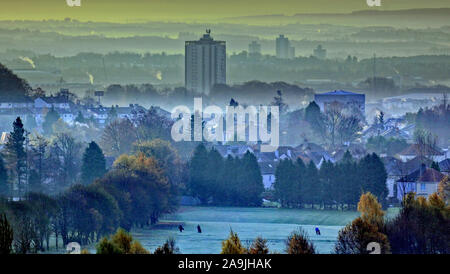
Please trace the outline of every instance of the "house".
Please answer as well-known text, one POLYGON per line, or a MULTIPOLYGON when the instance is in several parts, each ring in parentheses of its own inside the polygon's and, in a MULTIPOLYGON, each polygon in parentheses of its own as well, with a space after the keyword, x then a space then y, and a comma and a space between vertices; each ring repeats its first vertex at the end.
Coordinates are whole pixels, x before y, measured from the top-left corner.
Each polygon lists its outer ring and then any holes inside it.
POLYGON ((364 115, 365 111, 365 95, 341 90, 335 90, 335 91, 319 94, 315 94, 314 100, 320 108, 321 112, 326 112, 328 108, 335 104, 339 105, 343 108, 356 109, 362 114, 364 115))
POLYGON ((386 185, 388 189, 388 198, 394 198, 395 196, 395 189, 396 181, 400 179, 401 177, 405 175, 403 172, 403 165, 405 164, 398 159, 397 158, 388 156, 389 157, 385 157, 381 158, 384 164, 387 174, 386 185))
POLYGON ((3 132, 1 133, 0 142, 0 147, 3 147, 7 142, 10 135, 10 133, 8 132, 3 132))
POLYGON ((258 163, 260 167, 263 180, 264 187, 267 189, 273 189, 276 178, 275 174, 278 163, 282 160, 290 159, 290 160, 296 162, 300 157, 305 164, 309 164, 311 159, 297 149, 289 146, 280 146, 276 151, 272 152, 260 152, 257 149, 255 156, 257 157, 258 163))
MULTIPOLYGON (((73 124, 76 118, 77 114, 76 110, 66 109, 55 109, 57 108, 53 109, 58 113, 59 117, 66 123, 69 124, 73 124)), ((42 126, 45 120, 45 118, 50 109, 50 108, 45 107, 43 108, 36 108, 32 109, 32 113, 34 118, 35 118, 37 125, 42 126)))
POLYGON ((67 110, 71 108, 71 104, 73 104, 74 103, 69 100, 68 90, 67 92, 62 92, 61 94, 57 96, 53 96, 53 95, 49 96, 39 97, 34 100, 34 108, 40 109, 45 108, 63 109, 67 110))
POLYGON ((414 158, 418 156, 422 157, 426 157, 434 161, 440 162, 441 161, 445 159, 445 153, 440 150, 440 149, 436 147, 432 147, 428 145, 424 145, 412 144, 403 150, 402 152, 398 153, 399 158, 404 162, 405 162, 414 158))
POLYGON ((384 163, 387 174, 387 178, 386 183, 389 193, 388 194, 388 198, 392 198, 396 197, 395 193, 396 187, 396 181, 400 180, 403 177, 407 175, 412 173, 420 168, 422 164, 429 167, 433 161, 429 159, 424 157, 416 157, 406 162, 402 162, 401 160, 394 157, 387 156, 382 158, 383 163, 384 163))
POLYGON ((64 110, 62 109, 57 111, 60 116, 61 119, 66 123, 71 124, 75 121, 76 115, 69 110, 64 110))
POLYGON ((420 168, 422 164, 425 164, 425 166, 430 167, 433 161, 425 157, 416 156, 416 157, 403 163, 404 162, 399 163, 401 164, 401 168, 402 176, 404 176, 411 173, 420 168))
POLYGON ((213 145, 213 149, 214 148, 223 156, 221 157, 227 158, 229 155, 233 157, 237 157, 240 158, 248 151, 254 154, 255 154, 255 150, 251 146, 245 145, 213 145))
POLYGON ((306 157, 313 161, 317 168, 320 169, 321 165, 326 161, 331 161, 329 162, 335 163, 336 162, 334 158, 327 152, 326 151, 320 152, 309 152, 309 151, 305 153, 306 157))
POLYGON ((310 142, 306 142, 308 143, 304 143, 296 147, 295 148, 296 151, 305 151, 318 152, 322 152, 327 150, 323 147, 317 144, 310 142))
POLYGON ((95 120, 99 125, 105 125, 106 121, 108 117, 108 109, 104 107, 100 106, 96 107, 92 107, 87 109, 87 117, 84 118, 91 118, 95 120))
POLYGON ((401 160, 394 157, 387 156, 382 158, 383 163, 384 163, 387 174, 387 178, 386 183, 389 193, 388 194, 388 198, 392 198, 396 197, 395 193, 396 189, 396 181, 400 180, 403 177, 407 175, 412 173, 420 168, 424 163, 427 167, 431 166, 432 160, 424 157, 416 157, 406 162, 402 162, 401 160))
POLYGON ((12 125, 13 121, 15 121, 17 117, 21 118, 23 123, 27 123, 29 118, 30 119, 34 119, 34 113, 29 109, 31 108, 6 108, 4 109, 0 109, 0 117, 1 123, 2 121, 1 127, 3 130, 7 130, 12 129, 12 125))
POLYGON ((340 161, 343 157, 345 155, 346 151, 349 151, 352 156, 353 157, 358 159, 362 158, 367 155, 367 152, 363 145, 358 144, 354 144, 352 143, 346 146, 344 145, 339 148, 338 148, 330 153, 334 161, 340 161))
POLYGON ((404 129, 408 129, 403 118, 390 118, 382 124, 373 124, 363 132, 363 139, 367 141, 371 137, 381 136, 388 139, 390 138, 405 139, 407 140, 411 138, 411 134, 404 129))
POLYGON ((145 108, 137 104, 131 104, 127 107, 121 107, 117 106, 114 108, 117 114, 117 117, 123 119, 127 119, 131 121, 135 121, 136 120, 144 117, 147 111, 145 108))
POLYGON ((407 124, 407 122, 405 118, 389 118, 384 122, 384 126, 388 128, 396 127, 397 128, 402 128, 406 126, 407 124))
POLYGON ((277 162, 273 161, 266 161, 262 162, 259 162, 259 164, 263 181, 264 188, 267 190, 271 190, 274 188, 275 178, 275 174, 277 162))
POLYGON ((24 109, 33 107, 33 101, 31 98, 24 96, 20 96, 22 97, 8 98, 0 99, 0 110, 20 109, 20 108, 24 109))
MULTIPOLYGON (((276 167, 280 161, 286 159, 290 159, 294 161, 300 156, 296 152, 294 148, 287 146, 283 146, 279 147, 276 151, 272 152, 260 152, 259 145, 249 146, 251 145, 213 145, 212 147, 218 151, 221 156, 225 158, 229 156, 236 157, 241 157, 247 152, 253 153, 257 160, 258 164, 260 168, 264 186, 266 190, 272 189, 276 178, 275 177, 276 167)), ((308 159, 303 156, 302 160, 307 161, 308 159)))
POLYGON ((426 198, 437 191, 439 182, 444 178, 444 175, 440 172, 432 168, 427 168, 425 164, 422 164, 420 168, 409 174, 397 180, 397 197, 400 201, 408 193, 413 192, 418 195, 426 198))
POLYGON ((448 158, 440 162, 439 163, 439 168, 441 172, 442 173, 448 176, 449 174, 450 176, 450 158, 448 158))
POLYGON ((333 163, 337 162, 336 161, 332 154, 327 151, 321 146, 314 143, 305 143, 295 147, 294 151, 296 152, 295 158, 296 158, 300 157, 305 163, 306 164, 310 162, 311 161, 313 161, 317 168, 321 168, 320 167, 324 161, 330 161, 333 163))
POLYGON ((389 127, 391 128, 387 128, 385 131, 381 132, 380 136, 382 136, 387 139, 391 138, 402 139, 410 139, 411 136, 406 132, 397 127, 389 127))

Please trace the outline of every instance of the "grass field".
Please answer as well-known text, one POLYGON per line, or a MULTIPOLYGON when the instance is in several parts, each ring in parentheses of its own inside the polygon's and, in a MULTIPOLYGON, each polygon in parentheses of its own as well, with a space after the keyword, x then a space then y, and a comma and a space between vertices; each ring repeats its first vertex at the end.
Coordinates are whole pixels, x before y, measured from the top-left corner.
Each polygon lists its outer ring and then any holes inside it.
MULTIPOLYGON (((133 231, 133 236, 141 242, 144 247, 152 251, 169 237, 174 237, 181 252, 185 254, 194 253, 208 254, 213 253, 220 253, 222 241, 228 237, 230 229, 237 232, 242 242, 247 245, 257 236, 261 236, 267 239, 269 247, 272 252, 283 253, 286 238, 292 231, 300 227, 306 231, 315 245, 319 253, 332 253, 339 230, 360 214, 354 211, 328 211, 293 209, 261 208, 210 207, 182 207, 177 213, 166 216, 161 220, 164 225, 155 227, 151 229, 137 229, 133 231), (185 232, 180 233, 176 227, 177 223, 184 223, 185 232), (321 235, 315 236, 315 227, 319 227, 321 235), (197 233, 196 225, 201 225, 202 234, 197 233), (170 223, 175 224, 170 227, 170 223)), ((395 209, 390 209, 387 217, 392 217, 395 213, 395 209)))

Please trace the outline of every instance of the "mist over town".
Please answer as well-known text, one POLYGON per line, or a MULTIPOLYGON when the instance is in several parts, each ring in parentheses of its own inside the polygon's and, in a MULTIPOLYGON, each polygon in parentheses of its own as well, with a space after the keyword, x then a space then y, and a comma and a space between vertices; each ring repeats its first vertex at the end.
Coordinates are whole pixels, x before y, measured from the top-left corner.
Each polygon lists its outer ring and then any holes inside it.
MULTIPOLYGON (((383 1, 380 7, 370 7, 364 0, 321 1, 191 1, 168 0, 158 5, 157 1, 81 1, 81 5, 72 7, 61 0, 24 1, 22 5, 9 1, 0 9, 0 254, 304 254, 448 254, 450 250, 449 172, 450 168, 450 4, 446 1, 383 1)), ((178 268, 190 268, 187 260, 178 268)))

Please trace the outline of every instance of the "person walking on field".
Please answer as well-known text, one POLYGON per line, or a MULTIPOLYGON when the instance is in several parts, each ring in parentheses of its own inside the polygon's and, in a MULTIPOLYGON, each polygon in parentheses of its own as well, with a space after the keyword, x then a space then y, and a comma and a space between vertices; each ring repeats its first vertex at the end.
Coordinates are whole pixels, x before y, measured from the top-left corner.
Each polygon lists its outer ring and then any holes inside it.
POLYGON ((316 235, 321 235, 320 231, 318 227, 315 228, 316 235))

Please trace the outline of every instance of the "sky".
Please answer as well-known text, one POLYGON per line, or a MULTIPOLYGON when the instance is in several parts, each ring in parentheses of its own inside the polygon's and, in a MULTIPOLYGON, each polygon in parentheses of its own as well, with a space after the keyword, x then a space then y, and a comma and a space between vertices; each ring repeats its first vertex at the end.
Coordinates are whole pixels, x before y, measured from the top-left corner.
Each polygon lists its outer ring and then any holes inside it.
MULTIPOLYGON (((174 21, 178 22, 202 20, 214 21, 220 18, 275 14, 293 15, 299 13, 347 13, 358 10, 370 9, 364 0, 81 0, 81 7, 69 7, 65 0, 0 0, 0 20, 34 20, 71 18, 83 21, 103 21, 116 22, 139 21, 174 21)), ((387 10, 450 7, 450 0, 381 0, 382 6, 377 9, 387 10)))

